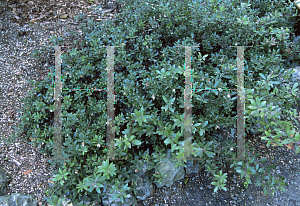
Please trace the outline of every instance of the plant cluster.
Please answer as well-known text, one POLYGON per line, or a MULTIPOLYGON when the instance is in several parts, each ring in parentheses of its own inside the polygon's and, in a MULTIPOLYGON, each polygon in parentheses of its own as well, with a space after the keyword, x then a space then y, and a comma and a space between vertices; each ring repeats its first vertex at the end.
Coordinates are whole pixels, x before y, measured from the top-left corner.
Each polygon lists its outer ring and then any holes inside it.
MULTIPOLYGON (((178 164, 186 167, 183 147, 184 141, 184 85, 185 58, 184 47, 175 46, 201 46, 192 48, 192 80, 194 89, 217 88, 236 89, 237 76, 236 59, 236 48, 231 46, 254 46, 245 48, 245 68, 244 72, 246 133, 246 160, 241 161, 225 159, 245 181, 244 186, 251 184, 250 175, 255 175, 257 179, 256 185, 264 187, 265 194, 273 193, 275 188, 284 190, 284 178, 273 171, 271 167, 263 166, 265 159, 253 154, 247 143, 247 135, 255 123, 259 123, 260 127, 256 129, 269 146, 281 146, 294 142, 296 154, 300 151, 298 144, 300 136, 293 126, 297 111, 291 108, 299 99, 297 84, 289 84, 289 78, 293 71, 284 73, 299 53, 299 45, 293 44, 292 29, 295 22, 296 10, 293 4, 277 0, 268 1, 222 0, 199 1, 153 0, 118 0, 122 10, 113 21, 107 21, 103 24, 88 19, 81 27, 85 35, 81 42, 74 42, 78 47, 62 54, 62 85, 63 89, 84 88, 92 88, 103 89, 107 87, 107 48, 101 46, 124 46, 115 48, 114 59, 115 123, 116 127, 115 150, 115 157, 128 160, 99 160, 107 155, 106 139, 107 125, 107 103, 106 91, 62 91, 62 123, 63 153, 67 160, 55 174, 55 191, 51 191, 53 205, 57 203, 60 195, 70 192, 74 194, 69 198, 76 203, 85 193, 92 201, 101 200, 104 185, 113 185, 113 189, 121 190, 121 194, 115 194, 115 198, 123 198, 129 193, 134 193, 134 179, 137 162, 137 157, 144 157, 155 171, 150 177, 152 181, 158 182, 163 178, 156 169, 161 159, 169 148, 172 152, 172 157, 178 164), (291 116, 293 120, 282 120, 283 113, 291 116), (145 155, 146 149, 150 149, 150 155, 145 155), (295 58, 289 61, 291 55, 295 58)), ((232 90, 193 90, 193 127, 192 131, 193 137, 192 151, 193 157, 199 157, 204 166, 214 177, 215 192, 219 189, 226 190, 227 175, 216 156, 236 158, 236 134, 231 134, 227 140, 222 141, 211 134, 218 128, 236 127, 236 116, 237 92, 232 90)), ((54 67, 42 82, 31 82, 35 87, 25 99, 21 125, 18 129, 34 139, 33 145, 41 145, 41 151, 53 156, 54 116, 54 67)))

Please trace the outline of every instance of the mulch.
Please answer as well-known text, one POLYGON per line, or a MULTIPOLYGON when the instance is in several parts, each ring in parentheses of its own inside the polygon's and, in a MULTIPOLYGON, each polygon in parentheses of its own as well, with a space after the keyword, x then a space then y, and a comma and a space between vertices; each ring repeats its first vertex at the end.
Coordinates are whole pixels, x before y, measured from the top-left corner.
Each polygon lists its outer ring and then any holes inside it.
MULTIPOLYGON (((213 193, 213 187, 210 186, 212 178, 203 170, 198 173, 188 176, 183 180, 177 181, 169 188, 164 187, 156 190, 150 197, 143 201, 144 205, 173 205, 177 204, 184 205, 268 205, 300 205, 300 193, 298 185, 300 185, 300 154, 295 154, 293 150, 293 145, 289 145, 282 147, 266 147, 266 143, 262 142, 258 136, 252 136, 249 140, 254 148, 255 153, 261 153, 261 155, 267 158, 266 164, 276 164, 276 173, 280 174, 287 178, 286 182, 289 187, 286 192, 276 192, 274 196, 264 195, 262 188, 254 186, 255 178, 251 177, 252 183, 247 189, 243 186, 243 181, 239 178, 234 176, 234 171, 229 168, 224 171, 228 173, 229 178, 227 183, 228 191, 221 191, 216 194, 213 193)), ((19 1, 19 4, 11 4, 5 8, 0 6, 0 15, 7 9, 12 10, 11 20, 20 24, 32 23, 37 22, 58 20, 60 15, 68 14, 72 16, 78 13, 71 11, 80 9, 84 12, 88 12, 87 5, 89 4, 82 3, 67 5, 60 3, 54 3, 54 1, 43 0, 33 1, 19 1), (59 14, 54 12, 60 10, 59 14)), ((27 168, 23 170, 19 168, 20 171, 28 171, 27 168)))

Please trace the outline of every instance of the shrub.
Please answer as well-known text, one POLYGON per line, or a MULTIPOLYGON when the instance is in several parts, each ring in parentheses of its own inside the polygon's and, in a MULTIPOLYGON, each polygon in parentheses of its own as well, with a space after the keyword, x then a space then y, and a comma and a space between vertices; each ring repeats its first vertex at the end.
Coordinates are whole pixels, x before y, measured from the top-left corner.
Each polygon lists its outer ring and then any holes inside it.
MULTIPOLYGON (((202 3, 202 1, 163 1, 151 0, 147 3, 140 0, 120 1, 121 11, 113 22, 109 21, 102 25, 89 19, 82 27, 85 37, 78 45, 78 49, 73 49, 62 55, 62 80, 63 88, 106 88, 107 74, 105 70, 107 48, 101 46, 119 46, 125 43, 124 47, 115 48, 114 62, 115 74, 115 123, 116 127, 115 150, 115 158, 127 158, 126 161, 113 160, 105 161, 98 160, 106 157, 105 137, 107 129, 106 124, 106 91, 62 91, 62 130, 64 154, 68 159, 53 180, 57 186, 52 195, 61 195, 69 191, 73 193, 71 201, 76 201, 85 194, 92 200, 98 200, 103 196, 103 184, 115 185, 117 189, 122 188, 123 195, 133 192, 132 179, 135 168, 135 157, 144 155, 146 150, 150 150, 149 161, 153 168, 157 167, 160 158, 168 149, 172 149, 172 157, 181 165, 186 166, 183 156, 184 84, 184 49, 178 45, 201 46, 192 48, 192 66, 193 88, 236 88, 237 77, 236 70, 236 48, 229 48, 235 44, 254 47, 245 48, 245 101, 246 135, 254 127, 254 123, 259 123, 259 127, 255 129, 269 145, 282 145, 295 142, 295 152, 299 152, 298 142, 300 135, 293 127, 294 118, 290 120, 281 120, 284 114, 295 117, 297 111, 291 108, 299 99, 297 84, 289 86, 288 79, 292 72, 283 73, 293 63, 290 57, 299 55, 299 45, 292 44, 292 36, 296 10, 294 6, 283 1, 255 1, 250 4, 246 1, 212 0, 202 3)), ((214 176, 215 189, 225 189, 226 175, 214 157, 219 153, 218 147, 226 145, 222 155, 229 158, 236 158, 234 137, 221 142, 211 133, 218 127, 236 127, 236 91, 215 91, 193 91, 193 156, 201 158, 206 170, 214 176)), ((45 144, 40 151, 53 155, 53 142, 54 102, 53 97, 54 67, 46 78, 38 83, 31 82, 35 87, 24 101, 22 120, 19 130, 36 139, 32 144, 37 145, 45 144)), ((259 154, 253 155, 246 140, 246 161, 226 160, 245 181, 245 187, 251 183, 250 175, 257 176, 256 186, 263 186, 266 194, 274 192, 275 185, 284 190, 284 178, 270 170, 274 167, 263 166, 264 158, 258 159, 259 154)), ((159 182, 162 177, 153 173, 150 180, 159 182)))

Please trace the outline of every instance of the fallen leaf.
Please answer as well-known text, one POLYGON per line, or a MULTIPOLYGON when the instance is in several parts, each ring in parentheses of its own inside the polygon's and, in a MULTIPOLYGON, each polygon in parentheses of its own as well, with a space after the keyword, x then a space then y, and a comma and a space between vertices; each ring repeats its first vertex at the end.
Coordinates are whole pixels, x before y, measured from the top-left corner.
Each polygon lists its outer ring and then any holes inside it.
POLYGON ((29 137, 30 141, 34 141, 36 138, 29 137))
POLYGON ((23 175, 26 175, 31 173, 33 171, 31 170, 25 170, 23 173, 23 175))
POLYGON ((293 149, 294 148, 293 143, 289 143, 291 144, 285 144, 285 146, 289 149, 293 149))

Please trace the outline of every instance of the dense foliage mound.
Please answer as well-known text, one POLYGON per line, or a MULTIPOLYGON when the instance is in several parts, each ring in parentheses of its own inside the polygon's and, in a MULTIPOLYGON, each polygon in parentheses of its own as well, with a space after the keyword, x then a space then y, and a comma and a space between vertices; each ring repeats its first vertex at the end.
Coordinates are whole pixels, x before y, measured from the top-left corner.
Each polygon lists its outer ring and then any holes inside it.
MULTIPOLYGON (((136 158, 144 155, 146 150, 150 150, 149 161, 155 169, 161 157, 168 149, 172 149, 172 155, 182 166, 185 162, 183 155, 184 90, 185 84, 184 70, 185 58, 184 47, 175 46, 201 46, 192 48, 192 76, 193 88, 199 89, 212 88, 226 88, 235 89, 237 84, 237 51, 234 45, 245 46, 245 68, 244 72, 246 133, 251 129, 260 133, 269 146, 296 143, 300 137, 293 127, 296 111, 292 107, 299 99, 297 84, 288 84, 291 72, 286 72, 299 54, 299 46, 293 43, 293 26, 295 22, 296 10, 294 5, 285 1, 249 1, 242 0, 204 1, 151 0, 147 2, 140 0, 119 0, 122 12, 117 15, 115 20, 100 24, 89 19, 82 27, 85 37, 79 42, 74 42, 78 47, 62 54, 62 88, 94 88, 103 89, 107 87, 107 48, 102 46, 124 46, 115 48, 114 62, 115 74, 115 121, 116 129, 115 150, 116 158, 128 157, 126 161, 112 160, 103 161, 97 159, 106 157, 107 107, 106 91, 62 91, 62 132, 64 154, 68 159, 60 172, 56 171, 54 195, 60 195, 69 191, 73 192, 73 201, 85 194, 93 200, 98 200, 103 194, 103 184, 114 185, 126 193, 132 193, 131 178, 134 173, 136 158), (289 121, 282 118, 284 114, 293 117, 289 121)), ((236 119, 237 91, 213 90, 199 91, 193 90, 193 157, 200 157, 205 169, 215 177, 215 186, 226 190, 226 173, 219 175, 222 169, 215 156, 236 158, 236 133, 227 139, 221 140, 210 134, 218 128, 236 128, 236 119)), ((54 114, 54 67, 42 82, 32 83, 35 87, 24 101, 22 123, 19 130, 36 140, 31 143, 37 145, 44 144, 40 150, 53 156, 54 114)), ((250 175, 257 175, 257 186, 263 186, 267 195, 277 186, 282 190, 285 180, 279 175, 273 173, 272 168, 263 167, 264 159, 260 159, 258 154, 253 154, 247 144, 246 134, 246 156, 249 160, 226 160, 245 181, 245 186, 250 183, 250 175)), ((152 180, 157 182, 162 177, 153 173, 152 180)), ((294 144, 296 152, 300 151, 298 144, 294 144)), ((54 42, 59 43, 57 38, 54 42)))

